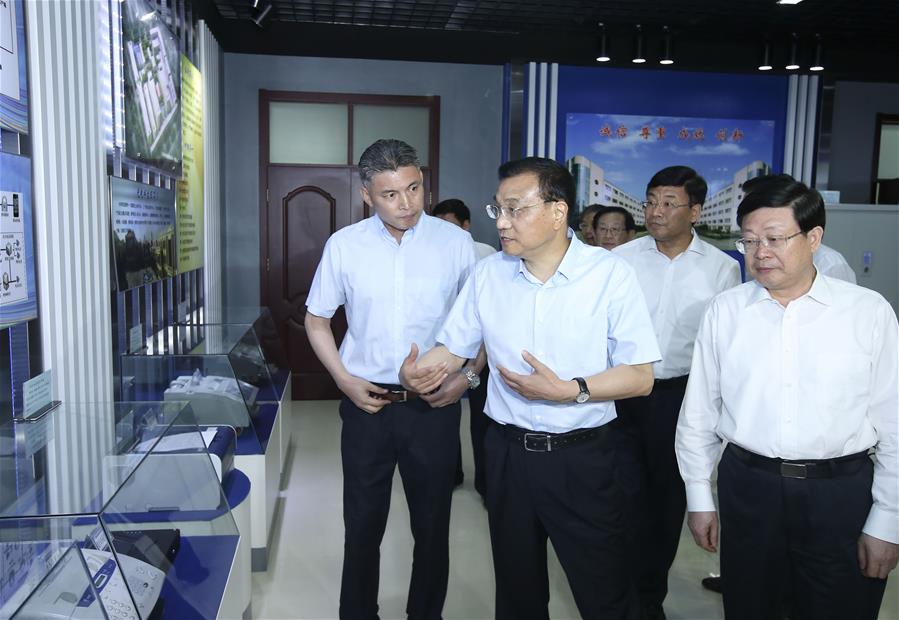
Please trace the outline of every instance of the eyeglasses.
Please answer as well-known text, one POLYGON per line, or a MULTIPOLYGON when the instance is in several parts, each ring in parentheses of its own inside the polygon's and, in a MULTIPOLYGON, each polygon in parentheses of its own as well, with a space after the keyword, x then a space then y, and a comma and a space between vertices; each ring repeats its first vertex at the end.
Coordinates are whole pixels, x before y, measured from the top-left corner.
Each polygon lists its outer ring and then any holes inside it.
POLYGON ((742 254, 750 254, 754 252, 761 246, 774 251, 784 250, 789 240, 804 233, 800 231, 791 235, 768 236, 757 239, 742 238, 734 241, 737 250, 742 254))
POLYGON ((499 219, 500 216, 504 216, 509 219, 514 220, 518 219, 526 210, 534 208, 553 201, 544 200, 540 203, 532 205, 514 207, 510 208, 488 203, 485 208, 489 217, 494 220, 499 219))
POLYGON ((604 233, 616 235, 624 232, 625 228, 611 227, 597 227, 595 230, 600 233, 604 233))
POLYGON ((690 206, 690 204, 677 204, 671 201, 653 202, 645 201, 640 204, 644 210, 657 209, 661 209, 667 211, 690 206))

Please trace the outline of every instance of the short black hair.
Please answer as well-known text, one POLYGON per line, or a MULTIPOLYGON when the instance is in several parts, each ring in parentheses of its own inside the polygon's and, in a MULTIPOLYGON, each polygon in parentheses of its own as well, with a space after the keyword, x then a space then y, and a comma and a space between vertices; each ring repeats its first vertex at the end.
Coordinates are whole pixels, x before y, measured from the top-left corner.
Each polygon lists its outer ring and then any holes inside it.
POLYGON ((620 206, 606 206, 600 205, 599 209, 596 213, 593 220, 594 229, 598 223, 599 219, 602 215, 613 213, 618 213, 623 215, 625 219, 625 227, 627 231, 636 231, 636 224, 632 214, 624 208, 620 206))
POLYGON ((689 198, 691 206, 695 204, 703 205, 707 195, 708 187, 706 181, 692 168, 685 166, 671 166, 658 171, 649 182, 646 190, 647 194, 653 188, 662 186, 683 187, 689 198))
POLYGON ((448 214, 453 214, 460 224, 471 220, 470 210, 462 200, 453 198, 444 200, 435 205, 431 214, 436 217, 448 214))
POLYGON ((744 194, 748 194, 762 186, 762 185, 772 181, 785 181, 783 180, 795 181, 793 176, 786 174, 778 174, 774 175, 768 175, 760 176, 749 179, 742 184, 742 190, 744 194))
POLYGON ((403 167, 410 166, 421 168, 420 163, 416 150, 405 142, 395 139, 379 139, 366 148, 360 157, 358 167, 360 178, 364 186, 368 187, 373 176, 381 172, 396 171, 403 167))
POLYGON ((563 201, 567 203, 570 213, 575 207, 575 186, 573 178, 568 169, 552 159, 537 157, 529 157, 521 159, 508 161, 499 167, 498 174, 500 180, 527 174, 535 174, 538 178, 541 199, 548 201, 563 201))
POLYGON ((570 219, 572 228, 578 228, 580 220, 582 220, 585 216, 589 216, 591 229, 593 227, 595 220, 595 215, 603 205, 598 204, 590 204, 582 209, 578 214, 571 213, 570 219))
POLYGON ((794 217, 802 232, 806 233, 818 226, 824 229, 826 217, 824 203, 820 193, 787 175, 783 175, 760 183, 745 195, 738 208, 736 218, 737 223, 740 227, 744 218, 752 212, 758 209, 770 207, 791 207, 794 217))

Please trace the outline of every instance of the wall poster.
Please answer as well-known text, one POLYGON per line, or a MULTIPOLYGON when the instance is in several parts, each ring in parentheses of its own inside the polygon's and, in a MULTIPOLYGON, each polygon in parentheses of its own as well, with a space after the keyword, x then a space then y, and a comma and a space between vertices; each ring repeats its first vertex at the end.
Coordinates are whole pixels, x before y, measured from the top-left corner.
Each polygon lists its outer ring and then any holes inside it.
POLYGON ((729 238, 736 229, 736 209, 743 197, 742 185, 746 180, 772 173, 776 122, 772 120, 756 120, 570 113, 566 116, 566 163, 575 178, 577 211, 592 203, 622 206, 632 213, 638 224, 644 224, 641 202, 645 199, 646 186, 654 173, 667 166, 684 165, 694 168, 708 182, 708 193, 697 228, 705 236, 729 238))
POLYGON ((161 18, 153 3, 145 0, 126 0, 122 5, 122 60, 125 79, 125 155, 130 159, 139 161, 176 176, 180 176, 182 152, 180 95, 181 91, 180 61, 177 41, 161 18))
POLYGON ((197 269, 203 266, 204 260, 204 153, 202 76, 198 70, 183 54, 181 58, 182 88, 183 147, 182 180, 177 182, 177 234, 178 248, 177 271, 181 273, 197 269))
POLYGON ((33 237, 33 215, 31 199, 31 160, 25 157, 0 152, 0 168, 2 172, 0 179, 0 330, 17 323, 37 318, 37 297, 33 237))
POLYGON ((113 238, 113 250, 118 290, 122 291, 175 275, 175 194, 173 190, 148 185, 116 177, 110 177, 111 211, 113 238))
POLYGON ((28 134, 28 93, 23 0, 0 0, 0 127, 24 134, 28 134))

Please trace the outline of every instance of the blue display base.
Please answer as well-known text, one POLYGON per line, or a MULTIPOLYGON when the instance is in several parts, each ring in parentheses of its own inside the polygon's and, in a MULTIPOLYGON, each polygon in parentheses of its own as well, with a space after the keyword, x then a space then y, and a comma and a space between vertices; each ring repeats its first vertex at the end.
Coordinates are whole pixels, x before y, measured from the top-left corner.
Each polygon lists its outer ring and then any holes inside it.
POLYGON ((221 536, 183 536, 173 566, 168 572, 160 596, 164 600, 163 617, 178 620, 215 618, 224 594, 238 542, 238 535, 221 536))

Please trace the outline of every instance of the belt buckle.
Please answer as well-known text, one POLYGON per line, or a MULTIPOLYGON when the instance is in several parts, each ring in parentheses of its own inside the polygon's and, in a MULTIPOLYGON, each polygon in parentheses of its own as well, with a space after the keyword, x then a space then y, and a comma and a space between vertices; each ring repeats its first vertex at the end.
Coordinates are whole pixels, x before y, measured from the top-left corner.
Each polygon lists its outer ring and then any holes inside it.
POLYGON ((390 393, 392 394, 401 395, 400 399, 393 402, 403 403, 407 402, 408 398, 408 390, 391 390, 390 393))
POLYGON ((807 464, 785 462, 781 462, 780 469, 781 476, 786 478, 805 479, 808 477, 807 473, 808 471, 807 464))
POLYGON ((547 434, 541 433, 525 433, 523 443, 526 451, 537 452, 544 452, 542 451, 550 452, 552 451, 551 444, 551 436, 547 434), (535 448, 530 448, 528 445, 528 437, 539 438, 544 438, 546 441, 546 449, 542 450, 535 448))

